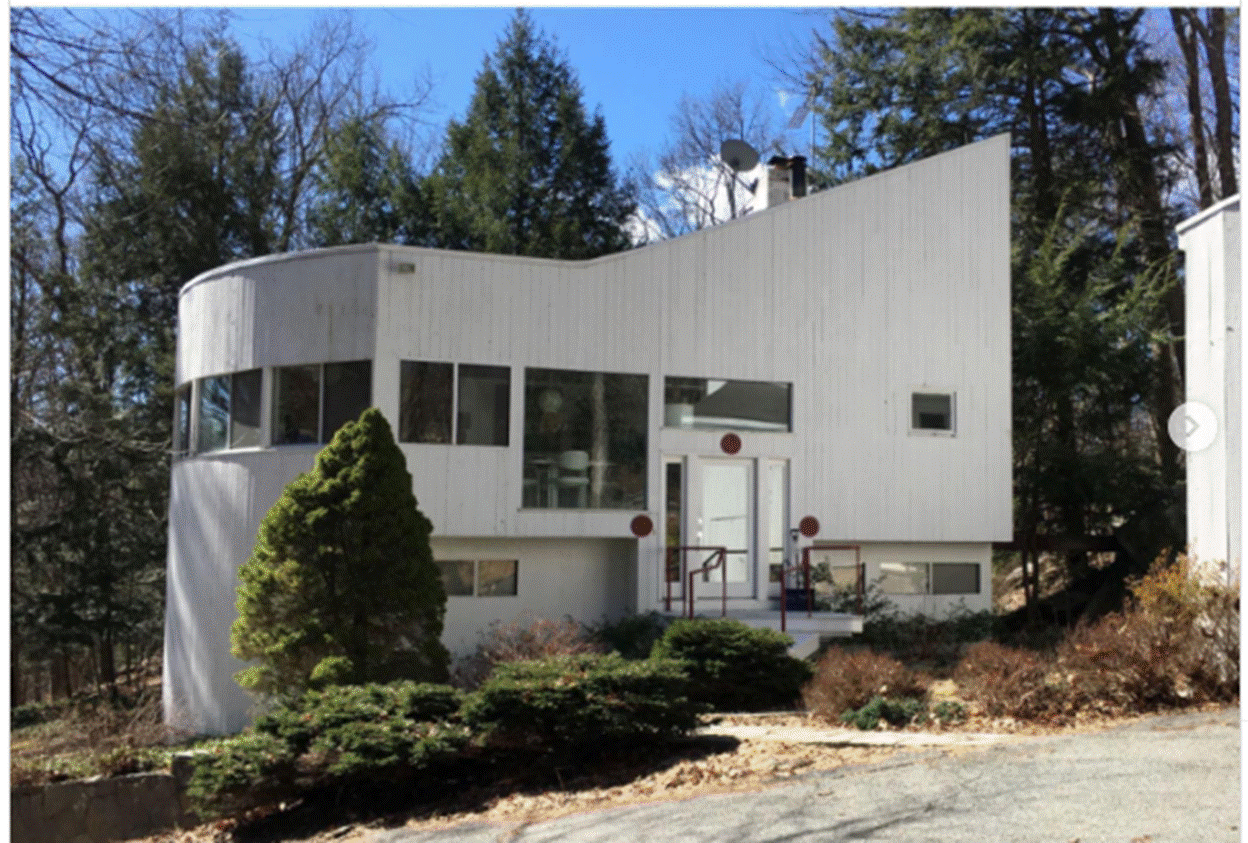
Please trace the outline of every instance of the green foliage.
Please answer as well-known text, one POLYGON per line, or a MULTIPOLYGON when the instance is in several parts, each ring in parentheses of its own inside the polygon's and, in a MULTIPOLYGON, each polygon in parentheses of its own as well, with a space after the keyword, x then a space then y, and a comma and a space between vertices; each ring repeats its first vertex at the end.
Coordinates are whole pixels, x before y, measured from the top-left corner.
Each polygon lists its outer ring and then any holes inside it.
POLYGON ((297 754, 305 753, 318 737, 352 723, 397 720, 417 722, 445 721, 460 708, 463 700, 461 693, 446 685, 401 681, 383 685, 375 684, 329 687, 322 690, 310 690, 298 697, 278 705, 258 718, 253 726, 256 733, 271 735, 282 740, 297 754))
POLYGON ((882 721, 894 726, 906 726, 922 713, 924 708, 922 700, 915 698, 890 698, 876 695, 861 708, 845 712, 840 721, 861 730, 876 730, 882 721))
POLYGON ((343 124, 327 142, 324 162, 317 170, 315 180, 315 200, 308 216, 309 235, 313 245, 322 246, 375 242, 424 243, 428 236, 428 222, 416 174, 412 170, 409 158, 395 142, 387 138, 385 123, 381 116, 370 119, 356 115, 343 124))
MULTIPOLYGON (((1143 417, 1160 430, 1180 397, 1182 293, 1175 276, 1171 230, 1183 213, 1168 205, 1174 169, 1163 131, 1143 118, 1162 81, 1164 67, 1149 46, 1142 9, 901 8, 882 12, 836 11, 801 69, 801 80, 812 90, 824 140, 815 154, 815 180, 836 184, 1009 131, 1011 137, 1015 524, 1018 533, 1106 534, 1133 517, 1159 521, 1181 480, 1177 452, 1169 439, 1140 432, 1143 417)), ((1181 543, 1182 527, 1166 518, 1161 542, 1181 543)), ((1086 563, 1086 554, 1068 554, 1067 562, 1077 579, 1086 563)))
POLYGON ((936 723, 942 725, 954 725, 964 722, 968 716, 967 708, 963 703, 953 700, 943 700, 933 705, 929 714, 929 718, 936 723))
POLYGON ((590 654, 500 664, 487 682, 466 701, 461 713, 464 722, 474 733, 486 735, 492 745, 584 752, 591 748, 637 741, 663 740, 695 729, 701 706, 690 698, 690 682, 679 663, 668 660, 628 661, 619 656, 590 654))
POLYGON ((535 30, 527 13, 518 11, 493 55, 485 59, 465 121, 450 121, 443 156, 424 185, 435 220, 434 243, 447 248, 564 259, 590 258, 624 249, 630 244, 624 227, 635 206, 632 186, 620 184, 612 170, 605 124, 600 113, 587 118, 574 72, 552 42, 535 30))
POLYGON ((257 733, 240 735, 221 742, 195 757, 192 775, 186 792, 192 804, 203 813, 210 813, 249 796, 256 798, 261 793, 284 792, 292 788, 296 775, 295 756, 284 741, 271 735, 257 733))
POLYGON ((204 812, 219 813, 281 799, 324 787, 351 788, 406 779, 458 755, 468 743, 468 732, 450 721, 463 700, 460 694, 448 686, 400 682, 313 690, 275 707, 258 719, 251 732, 224 741, 196 758, 188 794, 204 812))
POLYGON ((417 507, 405 461, 381 412, 370 408, 355 422, 344 425, 317 457, 314 469, 291 482, 262 523, 255 552, 239 571, 238 616, 232 631, 233 654, 256 662, 236 675, 240 685, 267 694, 292 694, 317 685, 410 679, 445 681, 449 656, 440 641, 446 597, 429 546, 430 523, 417 507))
POLYGON ((593 636, 606 647, 628 659, 645 659, 649 657, 656 642, 660 639, 671 620, 655 611, 642 615, 628 615, 614 622, 604 622, 593 630, 593 636))
POLYGON ((674 621, 653 648, 652 658, 675 659, 684 664, 690 678, 693 698, 719 711, 757 711, 792 708, 797 701, 803 684, 811 678, 812 671, 808 662, 788 656, 789 636, 771 630, 753 629, 733 619, 696 619, 674 621))

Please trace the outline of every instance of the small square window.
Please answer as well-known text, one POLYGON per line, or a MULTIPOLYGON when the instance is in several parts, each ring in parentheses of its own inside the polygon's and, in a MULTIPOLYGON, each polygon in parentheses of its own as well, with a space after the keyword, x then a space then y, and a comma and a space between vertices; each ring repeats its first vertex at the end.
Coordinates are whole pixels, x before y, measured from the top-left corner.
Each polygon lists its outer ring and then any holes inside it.
POLYGON ((912 413, 911 426, 912 430, 954 432, 954 398, 952 394, 930 393, 912 393, 912 413))

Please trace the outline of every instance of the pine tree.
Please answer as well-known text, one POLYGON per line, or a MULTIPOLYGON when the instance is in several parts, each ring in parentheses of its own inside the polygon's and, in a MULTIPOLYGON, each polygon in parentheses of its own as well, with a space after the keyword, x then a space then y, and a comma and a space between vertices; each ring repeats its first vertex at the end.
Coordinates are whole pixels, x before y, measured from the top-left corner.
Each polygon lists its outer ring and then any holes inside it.
POLYGON ((418 510, 410 475, 386 419, 372 408, 342 428, 318 455, 314 468, 289 484, 262 523, 252 558, 239 570, 238 615, 232 630, 232 653, 239 658, 257 662, 235 676, 242 686, 265 694, 280 695, 326 684, 356 684, 404 679, 445 681, 449 656, 440 640, 446 598, 429 544, 431 522, 418 510))
POLYGON ((625 224, 635 209, 634 188, 618 181, 612 169, 604 121, 599 113, 588 119, 582 101, 582 91, 569 64, 543 34, 535 31, 528 14, 518 11, 493 56, 485 59, 465 121, 449 123, 443 155, 426 185, 435 223, 437 245, 449 248, 543 257, 590 258, 629 247, 625 224))
POLYGON ((314 200, 308 214, 309 237, 313 246, 330 246, 353 243, 390 242, 423 245, 428 239, 428 217, 408 155, 387 136, 383 120, 354 117, 347 121, 328 142, 324 161, 314 179, 314 200))

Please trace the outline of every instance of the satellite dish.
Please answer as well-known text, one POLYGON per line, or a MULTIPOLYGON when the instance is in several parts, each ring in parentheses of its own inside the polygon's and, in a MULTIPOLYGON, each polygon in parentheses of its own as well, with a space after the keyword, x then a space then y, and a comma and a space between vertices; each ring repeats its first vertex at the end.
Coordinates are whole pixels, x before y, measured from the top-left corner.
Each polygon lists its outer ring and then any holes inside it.
POLYGON ((735 139, 729 139, 722 142, 720 150, 721 159, 737 172, 752 170, 758 164, 759 154, 753 147, 743 140, 735 139))

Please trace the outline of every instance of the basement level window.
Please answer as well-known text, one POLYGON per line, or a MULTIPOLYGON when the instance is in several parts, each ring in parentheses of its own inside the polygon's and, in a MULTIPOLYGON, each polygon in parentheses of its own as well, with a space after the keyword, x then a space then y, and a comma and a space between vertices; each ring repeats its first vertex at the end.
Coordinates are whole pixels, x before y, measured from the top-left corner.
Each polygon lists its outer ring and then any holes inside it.
POLYGON ((954 430, 954 416, 955 402, 953 393, 940 393, 916 392, 912 395, 911 430, 953 434, 954 430))
POLYGON ((881 593, 892 595, 963 595, 978 594, 980 590, 980 567, 978 563, 914 563, 884 562, 881 566, 881 576, 878 582, 881 593))
POLYGON ((518 560, 440 560, 436 562, 440 570, 445 591, 448 596, 476 597, 514 596, 518 595, 518 560))

